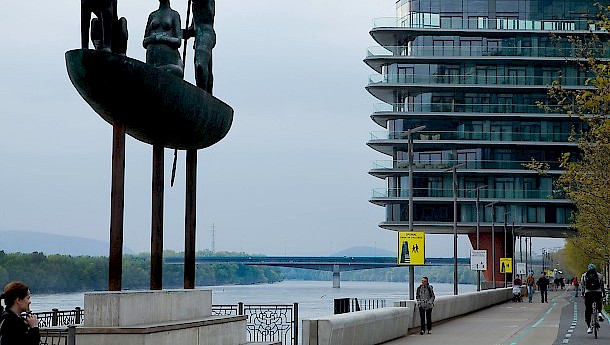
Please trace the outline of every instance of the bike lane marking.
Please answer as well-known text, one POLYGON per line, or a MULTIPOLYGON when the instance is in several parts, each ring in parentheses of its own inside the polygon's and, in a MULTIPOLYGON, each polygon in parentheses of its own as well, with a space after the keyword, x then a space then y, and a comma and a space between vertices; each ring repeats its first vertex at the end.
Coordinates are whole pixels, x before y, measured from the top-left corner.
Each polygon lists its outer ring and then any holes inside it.
POLYGON ((546 317, 550 314, 557 304, 557 299, 563 296, 563 294, 552 298, 551 302, 551 306, 542 315, 537 322, 526 328, 517 333, 513 338, 513 341, 509 345, 516 345, 520 344, 523 340, 530 332, 538 327, 541 323, 545 321, 546 317))

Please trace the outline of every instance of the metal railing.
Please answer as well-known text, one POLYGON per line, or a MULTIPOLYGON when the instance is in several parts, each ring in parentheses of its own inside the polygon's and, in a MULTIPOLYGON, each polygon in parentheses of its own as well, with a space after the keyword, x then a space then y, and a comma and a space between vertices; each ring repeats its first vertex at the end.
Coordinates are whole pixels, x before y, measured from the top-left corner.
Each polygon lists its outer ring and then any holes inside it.
POLYGON ((425 29, 449 29, 453 30, 457 29, 480 30, 516 30, 539 31, 602 31, 604 30, 588 19, 553 20, 525 20, 509 18, 493 18, 479 17, 466 19, 453 17, 441 17, 440 14, 432 13, 414 12, 409 15, 399 18, 394 17, 376 18, 373 21, 373 28, 402 28, 425 29))
POLYGON ((587 86, 586 81, 590 78, 586 76, 576 77, 560 77, 559 75, 539 76, 500 75, 488 73, 490 74, 447 74, 441 75, 419 74, 378 74, 370 75, 368 80, 369 86, 384 84, 420 84, 443 85, 447 84, 454 85, 511 85, 516 87, 531 86, 546 88, 550 86, 554 81, 558 81, 562 86, 578 86, 584 88, 591 88, 591 86, 587 86))
MULTIPOLYGON (((461 161, 456 162, 455 160, 428 160, 424 161, 415 159, 413 165, 415 169, 447 169, 457 164, 465 163, 462 169, 499 169, 522 170, 532 170, 527 166, 533 161, 517 161, 495 160, 483 160, 461 161)), ((378 160, 373 162, 371 169, 378 170, 408 169, 408 160, 378 160)), ((550 170, 561 170, 559 161, 540 161, 538 162, 548 166, 550 170)))
POLYGON ((547 106, 541 107, 537 105, 523 104, 484 104, 486 103, 471 104, 457 103, 454 102, 450 103, 418 103, 414 104, 400 103, 378 103, 374 104, 374 112, 461 112, 484 113, 515 113, 548 114, 564 114, 568 112, 565 106, 547 106))
MULTIPOLYGON (((555 191, 551 190, 535 190, 527 189, 523 190, 509 189, 482 189, 480 196, 482 198, 520 199, 532 199, 536 200, 546 199, 565 199, 565 195, 559 190, 555 191)), ((454 197, 452 188, 447 189, 439 188, 413 188, 413 197, 450 198, 454 197)), ((376 199, 381 198, 409 198, 409 188, 376 188, 372 190, 372 198, 376 199)), ((457 189, 457 196, 460 198, 467 198, 474 199, 475 197, 471 189, 457 189)))
POLYGON ((245 304, 240 302, 236 305, 212 305, 212 315, 247 315, 247 325, 248 341, 253 342, 264 342, 281 341, 282 344, 298 344, 298 303, 283 305, 257 304, 245 304))
MULTIPOLYGON (((543 133, 541 132, 535 133, 502 131, 492 132, 456 131, 421 131, 414 136, 414 140, 448 140, 452 141, 459 140, 488 141, 515 141, 548 142, 570 142, 570 139, 577 139, 579 135, 572 133, 543 133)), ((407 132, 403 131, 377 131, 369 133, 372 141, 379 140, 407 140, 407 132)))
MULTIPOLYGON (((573 58, 583 58, 583 49, 575 48, 533 47, 485 47, 445 46, 441 47, 427 46, 372 46, 367 49, 367 57, 406 57, 404 56, 415 57, 452 56, 461 57, 482 57, 493 56, 516 57, 550 57, 573 58)), ((610 58, 610 51, 605 49, 595 49, 594 56, 598 58, 610 58)))
POLYGON ((350 298, 350 311, 359 311, 376 309, 381 308, 386 308, 386 300, 382 299, 366 299, 350 298))
POLYGON ((84 319, 84 311, 81 307, 77 307, 72 310, 63 310, 61 311, 55 308, 48 312, 44 312, 32 313, 38 317, 40 328, 45 328, 57 326, 62 326, 77 325, 82 323, 84 319))
MULTIPOLYGON (((250 342, 280 341, 284 344, 298 344, 298 303, 283 305, 259 304, 245 304, 241 302, 233 305, 212 305, 212 315, 220 316, 225 315, 247 315, 247 337, 250 342)), ((75 310, 62 311, 55 309, 49 312, 33 313, 38 317, 41 336, 41 345, 74 345, 74 326, 82 323, 84 319, 84 310, 76 306, 75 310)))
POLYGON ((40 340, 40 345, 75 345, 75 326, 70 326, 66 327, 42 328, 40 330, 41 339, 40 340))

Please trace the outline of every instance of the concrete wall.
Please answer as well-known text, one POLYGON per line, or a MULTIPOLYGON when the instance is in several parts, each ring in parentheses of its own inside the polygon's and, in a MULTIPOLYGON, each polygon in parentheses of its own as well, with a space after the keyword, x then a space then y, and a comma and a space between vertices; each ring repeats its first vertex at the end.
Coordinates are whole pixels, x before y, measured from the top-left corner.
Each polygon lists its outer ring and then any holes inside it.
POLYGON ((377 344, 406 335, 413 314, 412 307, 389 307, 364 311, 334 315, 317 319, 303 320, 302 327, 302 337, 304 345, 354 345, 377 344))
MULTIPOLYGON (((432 319, 433 323, 466 314, 498 304, 512 299, 512 288, 503 288, 499 289, 495 289, 457 295, 441 296, 437 296, 435 300, 435 305, 432 312, 432 319)), ((410 329, 419 329, 420 325, 420 321, 419 312, 415 301, 397 301, 394 306, 406 306, 414 310, 411 324, 409 326, 410 329)))
MULTIPOLYGON (((407 335, 410 329, 419 329, 420 322, 418 309, 415 301, 397 301, 394 307, 369 310, 329 316, 315 319, 303 320, 302 329, 303 345, 359 345, 378 344, 407 335)), ((452 296, 437 296, 432 314, 432 321, 437 322, 473 312, 497 304, 510 300, 512 296, 512 288, 502 288, 452 296)))

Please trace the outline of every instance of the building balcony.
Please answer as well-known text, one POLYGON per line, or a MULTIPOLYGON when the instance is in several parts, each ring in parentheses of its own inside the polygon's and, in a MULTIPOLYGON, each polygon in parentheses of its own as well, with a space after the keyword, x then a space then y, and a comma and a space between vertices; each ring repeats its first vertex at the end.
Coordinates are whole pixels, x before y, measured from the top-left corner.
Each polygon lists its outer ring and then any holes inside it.
MULTIPOLYGON (((368 65, 376 71, 382 73, 382 67, 394 63, 414 63, 418 61, 422 61, 426 62, 440 60, 445 62, 449 60, 458 61, 464 60, 485 61, 503 61, 513 63, 520 61, 529 62, 535 60, 544 60, 546 66, 554 60, 558 64, 564 65, 566 59, 582 59, 582 50, 572 48, 568 49, 558 48, 526 47, 475 47, 445 46, 441 47, 437 46, 389 46, 385 47, 379 46, 374 46, 367 49, 367 56, 364 61, 368 65)), ((606 50, 600 50, 595 54, 597 58, 607 59, 610 58, 610 51, 606 50)))
POLYGON ((423 113, 430 112, 446 112, 469 113, 482 113, 489 114, 494 113, 505 114, 509 113, 530 114, 556 114, 562 117, 567 117, 567 111, 564 106, 542 106, 526 104, 466 104, 453 102, 451 103, 419 103, 415 104, 397 103, 389 103, 379 102, 374 104, 374 113, 402 112, 408 113, 419 112, 423 113))
POLYGON ((369 76, 369 81, 366 90, 381 101, 390 103, 395 101, 396 91, 408 92, 413 95, 429 92, 462 92, 503 93, 530 93, 534 92, 545 93, 556 80, 567 90, 592 89, 594 87, 585 85, 587 77, 565 77, 557 78, 557 76, 500 76, 488 74, 484 75, 433 75, 421 74, 399 75, 383 75, 377 74, 369 76))
POLYGON ((401 18, 392 17, 386 18, 376 18, 373 22, 373 28, 370 33, 374 40, 382 46, 392 46, 399 45, 412 40, 419 36, 450 36, 473 37, 488 37, 499 38, 514 37, 518 35, 527 35, 548 36, 552 33, 558 36, 585 35, 593 32, 599 34, 608 33, 585 18, 566 20, 525 20, 506 18, 497 18, 493 19, 481 17, 466 19, 459 17, 452 17, 442 18, 439 14, 425 13, 413 13, 412 15, 401 18))
MULTIPOLYGON (((500 199, 504 200, 509 199, 511 203, 519 202, 523 203, 542 202, 547 203, 551 201, 560 202, 571 203, 561 191, 545 190, 526 190, 504 189, 489 189, 485 188, 480 190, 480 197, 481 203, 488 203, 500 199)), ((390 203, 403 202, 408 202, 409 194, 409 188, 403 188, 399 189, 393 188, 389 189, 381 188, 377 188, 372 190, 371 202, 376 204, 383 205, 390 203)), ((413 193, 414 201, 423 202, 427 201, 434 202, 452 202, 453 198, 453 190, 450 188, 446 189, 430 188, 414 188, 413 193)), ((471 203, 475 201, 476 195, 473 189, 457 189, 458 203, 467 202, 471 203)))
MULTIPOLYGON (((533 222, 526 222, 520 221, 514 223, 515 235, 524 236, 558 238, 563 238, 576 235, 575 229, 571 228, 571 224, 567 223, 533 222)), ((415 220, 412 225, 419 231, 423 231, 430 234, 453 234, 453 221, 419 221, 415 220)), ((380 223, 379 227, 389 230, 398 231, 409 231, 408 221, 404 221, 385 221, 380 223)), ((475 221, 462 222, 458 221, 458 234, 475 234, 477 227, 475 221)), ((480 221, 480 233, 490 233, 492 226, 491 221, 480 221)), ((503 230, 503 221, 498 221, 494 223, 496 235, 503 230)), ((512 222, 506 226, 508 231, 512 231, 512 222)))
MULTIPOLYGON (((464 140, 487 141, 512 141, 535 142, 560 142, 565 143, 572 142, 580 137, 578 134, 570 133, 535 133, 513 132, 493 132, 449 131, 421 131, 413 135, 413 140, 428 141, 457 141, 464 140)), ((402 131, 380 131, 378 132, 371 132, 371 141, 386 140, 407 140, 407 133, 402 131)))
MULTIPOLYGON (((564 150, 568 147, 577 147, 578 143, 567 139, 573 134, 569 133, 531 133, 509 132, 472 132, 450 131, 433 131, 423 132, 417 132, 413 139, 416 151, 435 151, 451 149, 471 149, 487 147, 502 148, 512 148, 516 146, 541 149, 556 149, 564 150)), ((392 155, 395 150, 408 151, 408 142, 405 132, 371 132, 371 140, 367 142, 368 146, 383 154, 392 155)))
MULTIPOLYGON (((479 170, 487 174, 496 173, 505 174, 512 170, 516 173, 521 173, 538 174, 538 172, 530 169, 526 166, 532 161, 482 160, 465 161, 445 160, 439 160, 437 161, 431 160, 423 162, 423 161, 414 160, 413 167, 414 172, 420 174, 428 172, 433 173, 443 172, 457 164, 465 164, 460 167, 460 171, 479 170)), ((407 175, 409 168, 408 160, 377 160, 372 163, 372 169, 368 172, 372 175, 381 178, 385 178, 391 176, 403 176, 407 175)), ((542 161, 541 163, 548 167, 547 174, 559 174, 563 173, 559 166, 559 162, 555 161, 542 161)))

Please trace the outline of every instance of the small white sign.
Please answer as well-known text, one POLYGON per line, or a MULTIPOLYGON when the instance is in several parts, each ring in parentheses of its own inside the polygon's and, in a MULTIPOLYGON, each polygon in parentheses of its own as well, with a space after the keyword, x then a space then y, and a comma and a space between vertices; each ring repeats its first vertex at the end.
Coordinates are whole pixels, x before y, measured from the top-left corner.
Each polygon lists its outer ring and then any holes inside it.
POLYGON ((516 273, 522 275, 526 274, 526 264, 524 263, 516 263, 515 265, 516 269, 516 273))
POLYGON ((471 270, 482 271, 486 270, 487 256, 487 251, 485 250, 471 250, 470 254, 470 258, 471 270))

